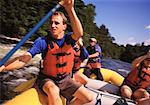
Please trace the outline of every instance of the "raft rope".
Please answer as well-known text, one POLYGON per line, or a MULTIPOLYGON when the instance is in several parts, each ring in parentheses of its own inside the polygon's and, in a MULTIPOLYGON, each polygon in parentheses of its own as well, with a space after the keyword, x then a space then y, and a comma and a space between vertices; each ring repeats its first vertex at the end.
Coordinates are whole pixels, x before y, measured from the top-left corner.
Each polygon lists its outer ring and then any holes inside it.
POLYGON ((93 89, 86 86, 84 87, 88 88, 90 91, 94 91, 92 92, 97 93, 96 101, 95 105, 103 105, 101 103, 101 99, 103 94, 100 93, 94 90, 93 89))
MULTIPOLYGON (((105 96, 112 97, 112 95, 108 94, 99 93, 98 90, 95 90, 89 87, 85 86, 85 87, 91 91, 94 91, 92 92, 97 93, 97 95, 96 100, 97 100, 95 105, 102 105, 101 100, 102 96, 104 95, 105 96)), ((135 104, 136 102, 133 100, 128 99, 124 98, 120 97, 122 98, 118 98, 118 96, 113 96, 117 98, 116 102, 112 105, 128 105, 128 102, 135 104)))

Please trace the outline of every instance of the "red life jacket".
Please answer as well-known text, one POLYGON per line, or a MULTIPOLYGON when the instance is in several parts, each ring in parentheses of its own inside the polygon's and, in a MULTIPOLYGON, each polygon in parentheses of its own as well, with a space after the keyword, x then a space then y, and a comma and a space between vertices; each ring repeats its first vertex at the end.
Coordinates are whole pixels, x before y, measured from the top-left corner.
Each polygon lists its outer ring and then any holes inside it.
POLYGON ((48 76, 58 77, 58 76, 62 74, 62 75, 72 73, 73 63, 74 57, 73 46, 72 48, 71 44, 66 44, 66 42, 63 43, 65 44, 61 47, 58 46, 55 42, 51 41, 53 46, 53 49, 49 43, 48 46, 48 50, 45 56, 43 63, 43 73, 48 76))
POLYGON ((74 65, 73 70, 78 70, 79 69, 82 62, 80 56, 80 52, 82 51, 78 50, 80 51, 74 51, 75 58, 74 59, 74 65))
POLYGON ((129 85, 131 88, 136 89, 141 88, 145 89, 150 86, 150 70, 142 69, 142 70, 140 73, 139 70, 135 70, 137 69, 133 70, 129 73, 129 74, 125 80, 125 84, 129 85))

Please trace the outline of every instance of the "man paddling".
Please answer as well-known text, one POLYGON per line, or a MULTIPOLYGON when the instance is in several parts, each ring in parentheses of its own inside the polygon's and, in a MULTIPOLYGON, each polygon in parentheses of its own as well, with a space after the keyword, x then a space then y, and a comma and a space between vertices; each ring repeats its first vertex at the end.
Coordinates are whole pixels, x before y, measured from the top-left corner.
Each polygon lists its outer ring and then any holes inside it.
POLYGON ((78 83, 72 80, 71 77, 73 62, 74 58, 73 47, 75 42, 83 35, 83 31, 82 26, 75 12, 74 7, 74 0, 64 0, 63 5, 70 19, 73 32, 65 34, 65 31, 67 27, 66 23, 66 19, 62 12, 55 12, 50 19, 50 26, 49 30, 50 32, 48 37, 41 37, 36 40, 33 45, 26 53, 21 56, 17 57, 6 64, 0 67, 0 71, 4 71, 22 68, 27 63, 37 54, 42 53, 42 57, 44 61, 43 64, 44 68, 40 72, 39 76, 36 83, 41 90, 48 95, 48 104, 51 105, 62 105, 61 99, 60 98, 60 94, 64 96, 65 98, 70 99, 73 97, 77 98, 70 104, 75 105, 82 105, 82 104, 90 102, 92 100, 92 96, 90 95, 88 90, 85 87, 78 83))

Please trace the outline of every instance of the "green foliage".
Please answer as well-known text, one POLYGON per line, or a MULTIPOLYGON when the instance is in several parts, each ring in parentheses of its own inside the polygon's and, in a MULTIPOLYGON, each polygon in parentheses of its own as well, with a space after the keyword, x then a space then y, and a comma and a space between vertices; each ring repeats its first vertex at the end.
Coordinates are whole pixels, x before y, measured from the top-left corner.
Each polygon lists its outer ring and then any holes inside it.
POLYGON ((148 46, 144 46, 142 43, 141 45, 139 44, 132 46, 134 45, 128 45, 130 44, 126 45, 125 49, 121 54, 120 59, 124 61, 129 62, 131 63, 134 59, 142 55, 147 53, 148 51, 149 49, 150 51, 150 45, 148 46))
MULTIPOLYGON (((2 34, 13 37, 17 37, 21 38, 22 37, 27 33, 42 19, 45 14, 55 6, 58 1, 59 0, 1 0, 0 5, 1 10, 0 13, 1 34, 2 34)), ((75 9, 78 16, 83 26, 84 30, 84 35, 83 39, 84 39, 85 46, 89 45, 89 38, 91 37, 95 37, 98 41, 99 44, 102 48, 104 58, 105 57, 109 57, 117 59, 120 59, 125 61, 130 62, 136 57, 144 53, 149 49, 150 49, 149 46, 144 46, 144 44, 140 45, 131 46, 131 45, 124 46, 120 46, 115 43, 114 44, 115 38, 111 36, 111 35, 108 28, 103 24, 102 25, 98 27, 95 21, 96 12, 95 11, 95 6, 92 4, 85 5, 83 1, 84 0, 75 0, 75 9)), ((45 36, 49 33, 47 33, 49 22, 47 22, 34 34, 36 34, 29 39, 34 41, 37 37, 41 36, 45 36)), ((59 10, 65 13, 66 16, 69 17, 68 16, 65 11, 64 8, 60 8, 59 10)), ((70 22, 68 22, 68 31, 72 31, 70 24, 70 22)))
MULTIPOLYGON (((45 14, 48 10, 45 10, 48 8, 49 4, 49 2, 45 0, 2 0, 1 5, 2 8, 1 13, 2 14, 0 20, 1 18, 1 25, 3 26, 1 30, 2 30, 1 33, 7 35, 7 36, 11 35, 12 36, 18 34, 20 35, 18 36, 23 36, 33 28, 45 14)), ((41 33, 41 31, 46 30, 45 26, 44 28, 43 26, 39 33, 41 33)))

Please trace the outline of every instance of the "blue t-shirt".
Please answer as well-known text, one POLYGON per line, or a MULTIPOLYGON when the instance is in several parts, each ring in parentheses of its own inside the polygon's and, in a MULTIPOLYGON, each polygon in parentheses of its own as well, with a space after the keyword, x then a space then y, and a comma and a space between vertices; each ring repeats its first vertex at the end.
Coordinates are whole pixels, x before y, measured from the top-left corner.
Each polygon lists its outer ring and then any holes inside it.
POLYGON ((97 43, 95 46, 89 46, 88 45, 87 50, 90 55, 96 53, 97 52, 101 53, 102 52, 100 47, 97 43))
POLYGON ((87 50, 89 54, 89 55, 93 54, 97 52, 99 52, 99 57, 98 55, 99 59, 100 57, 99 62, 101 62, 102 55, 101 54, 102 50, 101 52, 101 47, 97 44, 94 46, 89 46, 88 45, 87 50))
MULTIPOLYGON (((42 58, 44 58, 45 54, 45 51, 47 51, 47 38, 45 37, 38 37, 40 38, 36 39, 33 45, 28 51, 32 56, 33 58, 36 54, 40 54, 41 53, 42 54, 42 58)), ((76 41, 73 39, 72 40, 71 34, 72 36, 72 32, 69 33, 64 35, 65 36, 61 39, 53 39, 53 41, 55 41, 59 47, 63 46, 64 42, 65 42, 72 45, 73 46, 74 46, 76 41)))
POLYGON ((97 44, 96 43, 95 50, 95 51, 101 53, 102 52, 100 46, 97 44))

